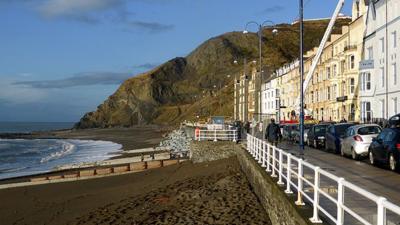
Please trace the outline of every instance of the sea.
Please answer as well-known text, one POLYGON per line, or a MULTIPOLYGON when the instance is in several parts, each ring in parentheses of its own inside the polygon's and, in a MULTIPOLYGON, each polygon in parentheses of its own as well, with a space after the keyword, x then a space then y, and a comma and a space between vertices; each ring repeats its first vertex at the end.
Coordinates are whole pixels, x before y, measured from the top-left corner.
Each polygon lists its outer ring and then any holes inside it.
MULTIPOLYGON (((122 146, 119 144, 107 141, 82 140, 68 139, 0 139, 0 180, 10 178, 38 174, 50 171, 59 166, 77 164, 88 163, 105 160, 115 156, 120 155, 122 146)), ((0 133, 27 133, 35 131, 47 131, 72 128, 73 123, 36 123, 14 122, 0 122, 0 133)))

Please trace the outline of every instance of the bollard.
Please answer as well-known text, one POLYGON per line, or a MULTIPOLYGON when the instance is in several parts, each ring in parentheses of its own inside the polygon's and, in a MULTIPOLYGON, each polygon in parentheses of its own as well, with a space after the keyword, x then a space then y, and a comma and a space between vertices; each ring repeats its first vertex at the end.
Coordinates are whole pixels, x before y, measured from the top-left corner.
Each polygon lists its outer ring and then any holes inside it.
POLYGON ((291 155, 292 154, 288 153, 287 158, 287 173, 286 188, 285 193, 288 194, 293 194, 293 193, 290 188, 291 178, 291 155))
POLYGON ((314 180, 314 191, 313 210, 313 217, 309 220, 313 223, 322 223, 318 215, 319 199, 320 180, 320 171, 319 173, 320 167, 316 167, 315 169, 314 180))
POLYGON ((343 225, 344 223, 344 211, 343 207, 344 199, 344 187, 343 183, 345 179, 343 178, 339 178, 338 183, 338 191, 337 208, 337 225, 343 225))
POLYGON ((284 184, 282 180, 283 169, 282 156, 283 152, 282 154, 282 150, 279 149, 278 152, 279 150, 279 163, 278 161, 279 165, 279 179, 277 183, 278 185, 282 185, 284 184))
POLYGON ((298 164, 298 192, 297 190, 298 197, 297 201, 295 203, 296 205, 301 206, 305 205, 303 201, 302 200, 303 182, 303 180, 301 179, 303 176, 303 170, 302 159, 299 159, 298 164))
POLYGON ((272 172, 271 177, 277 177, 276 172, 276 148, 274 145, 272 148, 272 172))

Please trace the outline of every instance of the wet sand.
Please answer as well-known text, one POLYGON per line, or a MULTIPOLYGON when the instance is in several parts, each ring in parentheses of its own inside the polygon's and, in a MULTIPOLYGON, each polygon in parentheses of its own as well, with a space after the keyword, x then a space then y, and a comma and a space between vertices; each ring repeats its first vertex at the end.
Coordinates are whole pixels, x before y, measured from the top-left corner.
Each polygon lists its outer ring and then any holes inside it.
POLYGON ((43 185, 4 190, 0 190, 0 206, 1 224, 271 224, 261 205, 252 191, 244 175, 240 170, 237 160, 235 157, 206 163, 194 164, 187 162, 177 165, 138 173, 74 182, 43 185))
POLYGON ((0 134, 0 138, 14 138, 35 139, 39 138, 43 139, 48 138, 77 139, 86 140, 98 140, 109 141, 117 143, 122 145, 123 150, 131 150, 136 149, 153 147, 158 146, 164 135, 171 131, 174 127, 158 126, 154 125, 152 126, 138 126, 130 128, 120 128, 92 129, 72 130, 68 130, 45 132, 36 132, 29 134, 0 134))

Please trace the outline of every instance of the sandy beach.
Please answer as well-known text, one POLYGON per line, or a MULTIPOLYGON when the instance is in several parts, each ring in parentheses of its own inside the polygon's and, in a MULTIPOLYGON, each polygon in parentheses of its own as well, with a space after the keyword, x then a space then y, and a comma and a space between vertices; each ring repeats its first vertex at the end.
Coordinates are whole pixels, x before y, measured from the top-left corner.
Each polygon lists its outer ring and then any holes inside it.
POLYGON ((2 224, 270 224, 269 220, 240 169, 235 157, 206 163, 194 164, 188 162, 163 168, 138 173, 74 182, 43 185, 4 190, 0 190, 0 214, 2 218, 2 224))

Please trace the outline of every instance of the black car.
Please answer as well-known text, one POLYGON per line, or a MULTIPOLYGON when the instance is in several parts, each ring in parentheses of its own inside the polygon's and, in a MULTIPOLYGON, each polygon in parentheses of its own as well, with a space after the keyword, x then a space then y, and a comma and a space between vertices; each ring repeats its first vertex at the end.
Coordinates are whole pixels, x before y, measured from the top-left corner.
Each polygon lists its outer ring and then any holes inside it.
POLYGON ((336 154, 340 153, 341 139, 344 138, 347 128, 348 128, 355 125, 354 123, 337 123, 339 124, 334 124, 328 127, 325 137, 325 149, 328 151, 333 150, 336 154))
MULTIPOLYGON (((294 142, 299 143, 300 141, 300 129, 298 124, 296 128, 292 133, 293 135, 291 136, 294 136, 294 142)), ((307 137, 309 129, 315 124, 313 124, 307 123, 309 124, 304 124, 304 141, 306 144, 307 140, 307 137)))
POLYGON ((324 146, 325 146, 325 134, 329 124, 316 124, 309 129, 306 142, 308 146, 318 148, 324 146))
POLYGON ((378 163, 383 163, 381 164, 389 165, 390 169, 394 171, 399 169, 400 161, 400 128, 397 127, 393 128, 387 128, 382 131, 376 138, 374 138, 369 148, 369 158, 370 164, 374 165, 378 163))

